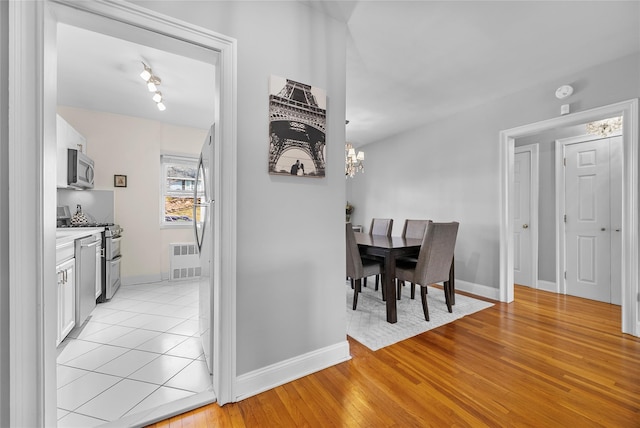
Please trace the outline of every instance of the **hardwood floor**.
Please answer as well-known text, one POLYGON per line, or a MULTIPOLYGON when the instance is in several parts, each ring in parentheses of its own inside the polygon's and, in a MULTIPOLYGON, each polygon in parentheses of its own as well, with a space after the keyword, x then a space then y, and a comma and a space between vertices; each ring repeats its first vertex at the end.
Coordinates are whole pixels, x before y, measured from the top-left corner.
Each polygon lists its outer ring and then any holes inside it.
POLYGON ((495 427, 640 427, 640 339, 620 333, 620 307, 516 286, 514 303, 509 304, 497 303, 490 308, 375 352, 350 339, 352 360, 292 382, 239 402, 220 407, 213 404, 153 425, 158 427, 386 427, 445 426, 468 427, 488 426, 495 427))

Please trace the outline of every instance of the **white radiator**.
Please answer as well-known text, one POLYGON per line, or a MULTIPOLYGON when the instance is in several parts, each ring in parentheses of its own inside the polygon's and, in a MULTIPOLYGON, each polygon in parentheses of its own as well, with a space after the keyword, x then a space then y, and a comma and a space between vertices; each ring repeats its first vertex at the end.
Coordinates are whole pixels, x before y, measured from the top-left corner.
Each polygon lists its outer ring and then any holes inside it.
POLYGON ((199 257, 195 243, 170 243, 170 280, 186 279, 198 277, 201 275, 201 270, 199 257))

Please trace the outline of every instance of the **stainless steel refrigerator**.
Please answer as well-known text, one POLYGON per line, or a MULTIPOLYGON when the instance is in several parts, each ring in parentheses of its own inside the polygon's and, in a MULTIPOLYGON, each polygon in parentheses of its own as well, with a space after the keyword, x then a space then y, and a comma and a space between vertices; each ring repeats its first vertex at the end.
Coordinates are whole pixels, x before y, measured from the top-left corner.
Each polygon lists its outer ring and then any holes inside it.
POLYGON ((215 258, 215 211, 214 207, 216 183, 214 181, 214 163, 216 148, 214 129, 216 125, 212 125, 206 139, 203 144, 198 165, 197 178, 194 194, 194 211, 193 216, 195 237, 199 253, 201 268, 201 273, 199 287, 199 329, 206 361, 210 373, 213 373, 214 337, 213 318, 215 271, 216 267, 215 258))

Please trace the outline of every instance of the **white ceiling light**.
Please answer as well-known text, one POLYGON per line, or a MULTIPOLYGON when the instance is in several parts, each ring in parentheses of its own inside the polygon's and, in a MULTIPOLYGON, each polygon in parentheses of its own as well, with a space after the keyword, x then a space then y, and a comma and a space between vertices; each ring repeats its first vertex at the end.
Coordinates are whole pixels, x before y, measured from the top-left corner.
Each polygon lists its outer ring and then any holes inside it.
POLYGON ((152 98, 156 103, 158 103, 162 101, 163 97, 162 98, 162 93, 160 91, 156 91, 152 98))
POLYGON ((602 120, 588 123, 586 124, 587 134, 597 135, 602 137, 606 137, 621 130, 623 125, 623 121, 622 117, 616 117, 602 120))
POLYGON ((163 102, 159 102, 158 101, 157 106, 160 111, 165 111, 166 109, 166 107, 163 102))
POLYGON ((150 67, 148 66, 143 62, 142 62, 144 69, 140 74, 140 76, 143 80, 148 81, 152 75, 152 72, 150 67))
POLYGON ((157 90, 157 85, 160 85, 161 81, 159 77, 152 75, 151 76, 147 83, 147 87, 149 91, 150 92, 154 92, 154 94, 157 90))

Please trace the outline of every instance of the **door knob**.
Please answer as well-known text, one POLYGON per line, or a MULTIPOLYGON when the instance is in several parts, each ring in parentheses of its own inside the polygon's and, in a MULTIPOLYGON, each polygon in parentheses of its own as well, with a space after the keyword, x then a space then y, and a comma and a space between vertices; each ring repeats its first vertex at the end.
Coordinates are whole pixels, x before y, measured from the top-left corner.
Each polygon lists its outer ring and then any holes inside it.
POLYGON ((605 231, 607 229, 603 227, 602 229, 601 227, 601 231, 605 231))
POLYGON ((527 229, 529 227, 528 224, 523 224, 522 228, 525 229, 527 229))
POLYGON ((622 230, 620 229, 615 229, 616 232, 620 232, 622 230))

